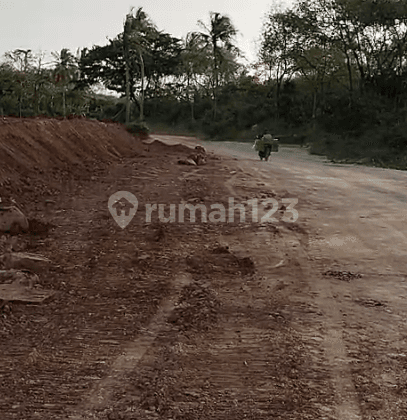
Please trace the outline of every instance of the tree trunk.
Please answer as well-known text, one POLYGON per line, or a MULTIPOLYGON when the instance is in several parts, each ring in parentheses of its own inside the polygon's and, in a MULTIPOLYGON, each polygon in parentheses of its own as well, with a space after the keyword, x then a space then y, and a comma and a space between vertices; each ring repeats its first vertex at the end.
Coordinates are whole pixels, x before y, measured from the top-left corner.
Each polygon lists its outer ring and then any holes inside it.
MULTIPOLYGON (((217 111, 217 86, 216 75, 215 76, 214 86, 213 93, 213 102, 214 100, 213 107, 213 121, 217 120, 216 119, 217 111)), ((214 72, 216 73, 216 71, 214 72)))
POLYGON ((282 81, 282 77, 280 74, 280 65, 279 63, 277 67, 276 82, 276 99, 275 103, 276 103, 277 116, 278 120, 280 116, 280 108, 279 110, 280 103, 281 85, 282 81))
POLYGON ((281 86, 281 82, 277 77, 276 94, 276 102, 277 118, 280 118, 280 102, 281 86))
POLYGON ((194 110, 194 101, 193 97, 191 101, 190 99, 191 111, 191 121, 195 122, 193 121, 195 121, 194 110))
POLYGON ((213 116, 213 120, 216 121, 217 111, 217 101, 218 81, 218 72, 217 53, 217 49, 216 40, 214 43, 214 51, 213 49, 214 55, 214 79, 215 77, 214 84, 214 103, 213 116))
POLYGON ((125 60, 126 74, 126 114, 125 118, 126 124, 128 124, 130 119, 130 81, 129 68, 127 59, 125 60))
POLYGON ((66 98, 65 85, 63 88, 63 116, 65 119, 66 115, 66 98))
POLYGON ((125 123, 129 125, 130 117, 130 80, 129 57, 129 50, 128 39, 127 34, 129 21, 128 20, 129 16, 126 16, 126 20, 124 26, 123 39, 123 43, 125 67, 125 82, 126 102, 126 106, 125 123))
POLYGON ((40 88, 38 88, 36 92, 36 109, 37 107, 36 112, 38 116, 40 113, 40 88))
POLYGON ((141 52, 139 52, 140 59, 141 63, 141 86, 140 105, 140 121, 143 121, 144 119, 144 80, 145 74, 144 61, 141 52))
POLYGON ((312 115, 312 119, 315 119, 316 117, 316 99, 317 93, 318 92, 314 91, 313 96, 313 102, 312 115))
POLYGON ((187 74, 187 92, 188 100, 190 104, 191 112, 191 121, 195 121, 194 112, 194 93, 191 94, 191 87, 190 76, 191 75, 187 74))
POLYGON ((353 102, 353 87, 352 74, 352 70, 350 60, 350 58, 347 52, 345 52, 347 60, 347 65, 349 81, 349 104, 350 108, 352 108, 353 102))

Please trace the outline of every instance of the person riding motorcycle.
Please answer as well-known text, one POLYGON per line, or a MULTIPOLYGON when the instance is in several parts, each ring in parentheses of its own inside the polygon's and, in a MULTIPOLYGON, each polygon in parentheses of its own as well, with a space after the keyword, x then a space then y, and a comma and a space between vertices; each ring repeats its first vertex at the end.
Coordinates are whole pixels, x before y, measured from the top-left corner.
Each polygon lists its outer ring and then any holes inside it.
POLYGON ((261 160, 265 159, 265 161, 268 161, 268 159, 272 151, 278 151, 278 146, 276 142, 278 140, 274 140, 272 135, 266 130, 261 137, 259 134, 256 138, 254 146, 253 146, 258 153, 261 160))

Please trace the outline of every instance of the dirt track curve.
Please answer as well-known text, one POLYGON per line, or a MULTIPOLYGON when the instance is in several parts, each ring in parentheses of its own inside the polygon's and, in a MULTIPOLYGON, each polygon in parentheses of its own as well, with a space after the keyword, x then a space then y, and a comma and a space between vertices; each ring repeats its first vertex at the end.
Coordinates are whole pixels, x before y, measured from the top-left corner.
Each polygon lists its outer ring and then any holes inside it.
POLYGON ((331 165, 297 148, 283 148, 267 162, 260 162, 249 146, 205 144, 209 154, 206 166, 177 165, 178 159, 187 155, 189 151, 176 143, 196 145, 197 140, 156 135, 151 137, 173 145, 138 145, 135 155, 113 160, 105 167, 100 161, 90 178, 88 171, 69 180, 53 181, 53 189, 22 192, 20 197, 30 218, 49 228, 18 237, 25 250, 41 253, 54 261, 51 270, 40 275, 41 286, 57 291, 55 299, 43 305, 26 305, 10 302, 2 305, 0 323, 0 418, 5 419, 104 419, 277 419, 394 420, 407 418, 406 381, 407 377, 406 284, 406 173, 381 169, 331 165), (156 212, 151 223, 145 220, 143 211, 148 203, 166 204, 165 217, 169 215, 169 205, 181 203, 229 206, 230 197, 246 211, 244 221, 237 207, 233 222, 200 222, 183 222, 161 223, 156 212), (131 224, 123 231, 115 224, 106 206, 110 195, 118 191, 130 191, 138 197, 139 209, 131 224), (292 222, 287 199, 297 199, 298 220, 292 222), (277 204, 273 222, 265 221, 265 215, 277 204), (253 213, 253 199, 258 203, 257 222, 253 213))

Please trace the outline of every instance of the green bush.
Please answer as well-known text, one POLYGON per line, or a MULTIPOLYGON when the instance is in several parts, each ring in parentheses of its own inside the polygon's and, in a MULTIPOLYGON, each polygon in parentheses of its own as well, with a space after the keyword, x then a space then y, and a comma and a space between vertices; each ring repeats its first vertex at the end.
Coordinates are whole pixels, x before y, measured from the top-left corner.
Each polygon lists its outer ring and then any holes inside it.
POLYGON ((150 130, 146 123, 143 121, 135 121, 126 125, 126 127, 127 131, 136 136, 143 139, 148 138, 150 130))
POLYGON ((349 99, 343 95, 338 97, 333 96, 327 99, 326 107, 334 111, 321 115, 318 119, 319 125, 327 132, 343 135, 350 134, 355 137, 363 134, 370 127, 379 124, 378 115, 380 112, 380 102, 378 103, 376 98, 355 98, 352 108, 349 105, 349 99))
POLYGON ((396 151, 403 152, 407 151, 407 123, 403 123, 393 127, 389 130, 384 141, 385 144, 396 151))

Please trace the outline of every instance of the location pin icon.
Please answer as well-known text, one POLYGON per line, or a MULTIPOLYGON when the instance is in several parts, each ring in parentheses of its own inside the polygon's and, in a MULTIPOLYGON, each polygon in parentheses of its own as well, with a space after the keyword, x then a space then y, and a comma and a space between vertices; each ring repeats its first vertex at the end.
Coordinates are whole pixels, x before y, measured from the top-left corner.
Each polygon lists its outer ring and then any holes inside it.
POLYGON ((136 197, 131 193, 126 191, 119 191, 110 196, 108 203, 108 207, 111 214, 114 219, 119 226, 123 229, 128 225, 133 218, 137 211, 138 205, 138 201, 136 197))

